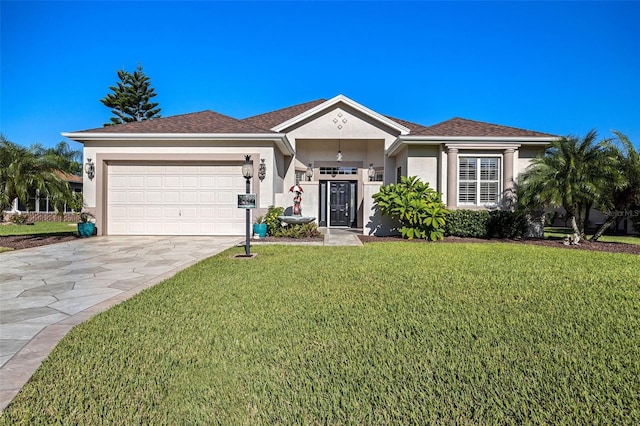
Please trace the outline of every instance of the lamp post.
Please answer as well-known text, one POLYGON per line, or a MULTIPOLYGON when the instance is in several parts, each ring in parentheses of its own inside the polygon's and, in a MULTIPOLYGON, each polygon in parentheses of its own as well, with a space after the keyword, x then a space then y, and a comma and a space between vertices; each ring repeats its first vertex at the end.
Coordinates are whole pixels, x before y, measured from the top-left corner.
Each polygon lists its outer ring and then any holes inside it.
MULTIPOLYGON (((250 182, 253 177, 253 165, 250 155, 245 155, 245 161, 242 167, 242 173, 246 181, 246 194, 250 194, 250 182)), ((250 209, 246 207, 246 235, 245 256, 250 258, 250 209)))

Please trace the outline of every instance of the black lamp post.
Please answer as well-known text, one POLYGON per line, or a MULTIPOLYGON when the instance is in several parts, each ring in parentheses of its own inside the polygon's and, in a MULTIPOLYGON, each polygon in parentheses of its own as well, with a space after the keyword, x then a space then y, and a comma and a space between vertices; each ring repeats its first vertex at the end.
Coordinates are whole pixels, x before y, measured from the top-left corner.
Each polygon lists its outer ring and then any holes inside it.
MULTIPOLYGON (((245 161, 242 167, 242 172, 244 177, 246 181, 246 194, 250 194, 250 182, 253 177, 253 165, 250 155, 245 155, 245 161)), ((250 256, 250 209, 246 207, 246 235, 245 256, 248 257, 250 256)))

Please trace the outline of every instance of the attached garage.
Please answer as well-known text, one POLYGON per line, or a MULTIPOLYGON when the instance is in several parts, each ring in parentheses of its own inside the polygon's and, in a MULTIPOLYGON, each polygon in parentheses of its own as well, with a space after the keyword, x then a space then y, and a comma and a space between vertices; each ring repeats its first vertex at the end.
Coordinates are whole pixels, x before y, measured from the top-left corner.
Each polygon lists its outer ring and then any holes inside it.
POLYGON ((237 208, 237 194, 245 192, 245 181, 239 164, 221 163, 165 162, 142 162, 120 161, 109 163, 107 169, 107 234, 114 235, 242 235, 245 231, 245 210, 237 208))

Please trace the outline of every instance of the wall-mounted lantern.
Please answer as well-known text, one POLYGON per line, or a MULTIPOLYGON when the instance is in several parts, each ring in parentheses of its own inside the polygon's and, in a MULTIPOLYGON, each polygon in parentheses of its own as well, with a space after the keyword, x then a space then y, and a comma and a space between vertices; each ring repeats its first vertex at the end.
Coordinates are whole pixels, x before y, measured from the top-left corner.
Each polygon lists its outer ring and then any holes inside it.
POLYGON ((89 179, 92 180, 95 176, 95 164, 93 163, 91 158, 87 158, 84 169, 89 179))
POLYGON ((376 172, 373 166, 373 163, 371 163, 368 169, 367 175, 368 174, 369 181, 374 181, 376 174, 376 172))
POLYGON ((307 168, 305 172, 305 176, 307 177, 307 181, 311 181, 311 180, 313 176, 313 169, 311 163, 309 163, 307 168))
POLYGON ((261 181, 263 181, 265 179, 266 175, 266 167, 265 160, 263 157, 259 166, 259 171, 258 176, 260 180, 261 181))

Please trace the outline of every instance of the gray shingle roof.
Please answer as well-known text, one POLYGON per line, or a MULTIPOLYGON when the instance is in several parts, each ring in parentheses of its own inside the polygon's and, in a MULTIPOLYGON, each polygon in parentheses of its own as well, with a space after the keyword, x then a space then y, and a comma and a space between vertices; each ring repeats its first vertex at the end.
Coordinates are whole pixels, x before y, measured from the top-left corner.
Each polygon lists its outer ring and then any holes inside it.
POLYGON ((150 120, 103 127, 84 131, 82 132, 91 133, 213 133, 240 133, 244 134, 261 133, 271 133, 271 131, 231 117, 211 111, 203 111, 194 113, 179 115, 163 118, 158 118, 150 120))
MULTIPOLYGON (((104 127, 82 131, 77 133, 182 133, 258 134, 273 133, 270 129, 325 102, 325 98, 316 100, 249 117, 241 120, 211 111, 205 111, 118 125, 104 127)), ((410 136, 477 137, 552 137, 556 135, 456 117, 431 126, 425 126, 393 117, 386 117, 410 129, 410 136)))

